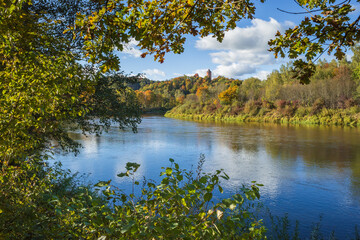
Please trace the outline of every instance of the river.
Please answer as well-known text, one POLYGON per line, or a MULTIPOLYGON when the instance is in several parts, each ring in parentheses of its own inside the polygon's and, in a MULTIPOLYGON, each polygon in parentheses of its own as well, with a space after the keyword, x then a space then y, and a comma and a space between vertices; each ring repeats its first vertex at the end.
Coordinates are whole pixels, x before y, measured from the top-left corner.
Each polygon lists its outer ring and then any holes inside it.
POLYGON ((226 190, 225 196, 237 191, 241 185, 255 181, 264 185, 260 190, 262 203, 275 215, 282 216, 287 212, 292 223, 296 220, 300 220, 300 229, 309 233, 311 224, 319 221, 320 215, 322 219, 321 223, 325 238, 334 229, 338 239, 347 238, 354 234, 354 225, 360 225, 360 129, 354 128, 311 126, 288 126, 272 124, 247 123, 241 124, 203 123, 164 118, 160 116, 143 117, 136 134, 129 131, 122 131, 114 127, 99 137, 93 136, 84 136, 79 133, 71 133, 72 137, 82 143, 84 147, 78 156, 68 155, 56 155, 55 160, 61 161, 64 167, 76 172, 90 174, 87 179, 92 182, 112 179, 114 184, 126 189, 130 184, 123 179, 115 176, 123 171, 126 162, 138 162, 141 166, 136 176, 139 181, 143 177, 158 180, 161 167, 169 165, 169 158, 173 158, 183 168, 195 168, 200 155, 204 153, 206 160, 204 167, 206 173, 223 168, 231 180, 223 184, 226 190))

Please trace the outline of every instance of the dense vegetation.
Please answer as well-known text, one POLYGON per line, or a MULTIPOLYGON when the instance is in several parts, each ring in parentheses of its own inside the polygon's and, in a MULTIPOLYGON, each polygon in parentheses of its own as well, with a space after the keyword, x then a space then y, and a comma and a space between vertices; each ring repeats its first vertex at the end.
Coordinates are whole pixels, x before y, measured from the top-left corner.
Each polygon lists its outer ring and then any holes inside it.
POLYGON ((139 84, 141 87, 135 91, 139 102, 145 111, 150 111, 154 108, 161 108, 169 110, 176 106, 185 102, 186 98, 190 98, 197 94, 197 95, 201 95, 203 91, 207 91, 210 86, 214 86, 212 96, 216 96, 225 89, 227 85, 232 84, 240 84, 240 81, 236 81, 222 77, 211 80, 207 77, 203 78, 196 76, 189 77, 187 76, 182 76, 166 81, 150 81, 146 79, 141 79, 139 84))
MULTIPOLYGON (((199 161, 199 166, 196 172, 192 172, 181 169, 177 163, 170 159, 171 165, 162 172, 163 177, 161 182, 157 184, 149 180, 145 181, 138 196, 133 192, 125 193, 111 186, 110 182, 100 182, 93 187, 82 185, 76 177, 56 166, 46 167, 37 164, 23 165, 19 168, 9 168, 7 174, 1 176, 0 187, 1 200, 0 205, 0 239, 157 239, 202 239, 206 238, 217 239, 264 239, 265 229, 261 221, 256 219, 253 213, 251 204, 259 197, 259 188, 255 183, 249 187, 243 187, 239 193, 228 199, 224 199, 220 202, 213 202, 213 192, 222 192, 220 179, 227 180, 228 176, 220 170, 212 174, 205 174, 201 171, 203 160, 199 161)), ((139 166, 135 163, 127 163, 126 172, 117 174, 121 177, 128 177, 132 179, 134 188, 139 182, 134 181, 134 175, 139 166)))
MULTIPOLYGON (((164 178, 158 186, 148 182, 139 197, 113 191, 107 183, 98 183, 99 192, 73 181, 73 177, 59 168, 46 166, 46 161, 56 145, 65 151, 77 151, 78 145, 66 134, 70 126, 87 133, 101 134, 114 120, 121 128, 130 127, 136 130, 136 125, 140 120, 135 93, 124 85, 124 81, 130 80, 119 73, 120 61, 115 50, 122 50, 131 40, 136 40, 140 48, 147 52, 142 55, 153 54, 155 59, 163 63, 166 52, 182 53, 187 34, 204 37, 212 34, 221 42, 226 30, 234 29, 238 20, 254 18, 255 8, 252 1, 229 1, 209 0, 205 1, 173 0, 128 1, 116 0, 61 0, 20 0, 16 1, 0 1, 0 222, 0 239, 103 239, 108 238, 133 239, 204 238, 264 238, 264 227, 244 207, 244 201, 253 200, 260 196, 256 185, 243 189, 243 194, 211 205, 212 193, 216 189, 221 192, 219 177, 228 178, 219 171, 209 176, 199 172, 196 176, 180 169, 175 163, 164 171, 164 178)), ((329 34, 333 43, 330 50, 336 49, 337 56, 341 57, 341 47, 349 46, 359 38, 357 28, 359 19, 350 24, 346 17, 349 12, 350 1, 338 6, 332 1, 299 1, 302 6, 310 8, 320 7, 324 18, 316 17, 313 24, 301 25, 299 29, 304 30, 320 24, 331 23, 324 32, 320 27, 302 34, 293 34, 296 29, 287 31, 286 35, 273 43, 275 52, 283 56, 282 46, 300 54, 307 52, 308 60, 320 53, 322 41, 314 47, 308 40, 301 46, 291 46, 300 38, 321 32, 321 40, 329 34)), ((232 95, 248 84, 237 85, 230 82, 206 89, 205 85, 196 89, 185 84, 184 103, 191 98, 206 102, 207 92, 217 94, 224 107, 233 103, 232 95), (228 93, 221 93, 231 88, 228 93)), ((127 172, 119 176, 132 176, 139 165, 128 163, 127 172)), ((174 102, 162 103, 166 107, 171 107, 174 102)))
MULTIPOLYGON (((169 117, 203 120, 213 120, 237 122, 250 121, 297 123, 333 125, 349 125, 356 126, 360 124, 360 104, 359 47, 353 48, 354 54, 351 62, 343 61, 319 61, 309 84, 301 84, 294 76, 291 63, 274 71, 263 81, 256 78, 250 78, 242 81, 226 79, 219 77, 211 81, 202 78, 184 77, 184 82, 189 82, 174 89, 179 79, 148 85, 154 87, 151 91, 160 95, 159 99, 175 99, 177 105, 165 115, 169 117), (169 98, 165 94, 176 93, 169 98), (187 86, 191 86, 190 91, 185 91, 187 86), (165 91, 171 87, 171 91, 165 91)), ((146 84, 142 89, 148 89, 146 84)))

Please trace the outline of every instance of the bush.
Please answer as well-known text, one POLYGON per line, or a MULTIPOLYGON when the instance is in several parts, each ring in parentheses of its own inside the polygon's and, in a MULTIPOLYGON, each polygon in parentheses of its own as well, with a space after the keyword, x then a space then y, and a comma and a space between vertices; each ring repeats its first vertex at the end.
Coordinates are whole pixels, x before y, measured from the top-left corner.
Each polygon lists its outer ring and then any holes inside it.
POLYGON ((304 107, 298 107, 300 108, 296 108, 298 109, 296 110, 294 115, 297 117, 303 117, 309 114, 308 108, 304 107))
POLYGON ((356 105, 354 104, 356 104, 354 99, 350 98, 351 99, 346 99, 344 103, 345 108, 347 109, 352 107, 356 105))
POLYGON ((257 115, 260 109, 262 104, 261 103, 261 102, 253 100, 249 100, 248 103, 247 101, 244 107, 244 113, 254 116, 257 115))
POLYGON ((206 105, 205 108, 205 114, 210 114, 214 113, 217 109, 216 105, 214 103, 210 103, 206 105))
POLYGON ((295 114, 296 110, 296 107, 288 105, 286 105, 285 108, 281 109, 281 114, 284 116, 291 117, 295 114))
POLYGON ((231 106, 231 108, 230 115, 234 115, 232 116, 240 114, 242 110, 242 107, 238 105, 235 105, 231 106))
POLYGON ((352 107, 348 110, 349 114, 354 114, 354 115, 360 112, 360 107, 358 106, 354 106, 352 107))
POLYGON ((285 107, 287 104, 286 100, 276 100, 274 104, 277 109, 279 110, 285 108, 285 107))
POLYGON ((272 110, 270 110, 267 108, 262 107, 259 111, 258 114, 260 116, 264 116, 271 111, 272 110))
MULTIPOLYGON (((257 220, 252 213, 255 200, 260 198, 258 185, 254 182, 251 186, 242 188, 240 193, 217 203, 213 201, 213 193, 223 193, 220 180, 226 180, 230 179, 221 169, 212 174, 204 174, 201 170, 205 158, 201 157, 196 173, 180 169, 178 164, 170 158, 171 166, 163 169, 161 183, 157 185, 152 181, 145 181, 140 196, 136 197, 133 191, 129 193, 125 193, 111 186, 109 182, 99 182, 94 190, 88 187, 77 185, 72 176, 62 170, 49 168, 45 171, 41 166, 24 165, 22 169, 14 169, 1 176, 0 196, 2 200, 0 204, 0 239, 7 239, 207 239, 264 239, 265 229, 261 220, 257 220)), ((118 174, 119 177, 129 177, 133 183, 133 188, 140 183, 135 181, 134 175, 140 165, 135 163, 127 163, 126 172, 118 174)))
MULTIPOLYGON (((72 226, 66 223, 59 224, 61 219, 57 214, 57 210, 54 205, 54 201, 61 201, 63 205, 71 202, 86 193, 91 197, 92 201, 82 201, 82 209, 91 207, 92 202, 102 201, 97 195, 87 191, 87 187, 81 187, 78 177, 68 171, 61 170, 60 165, 57 165, 51 168, 29 160, 16 167, 10 167, 0 173, 0 239, 69 239, 68 229, 72 229, 72 226)), ((73 215, 70 219, 76 218, 73 215)))
POLYGON ((346 109, 350 108, 355 105, 356 105, 355 100, 351 98, 340 97, 337 102, 337 107, 342 109, 346 109))
POLYGON ((316 99, 312 107, 311 114, 312 115, 314 115, 318 113, 322 110, 323 107, 325 107, 325 103, 324 99, 320 98, 319 98, 317 99, 316 99))
POLYGON ((271 109, 275 108, 274 107, 274 104, 272 102, 265 100, 263 100, 262 103, 262 108, 271 109))

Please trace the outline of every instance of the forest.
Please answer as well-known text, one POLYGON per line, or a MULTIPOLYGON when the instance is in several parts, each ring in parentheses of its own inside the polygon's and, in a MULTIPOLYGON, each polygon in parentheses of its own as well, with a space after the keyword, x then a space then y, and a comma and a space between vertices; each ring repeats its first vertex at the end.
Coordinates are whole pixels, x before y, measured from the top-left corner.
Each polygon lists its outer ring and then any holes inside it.
POLYGON ((343 60, 339 61, 335 60, 330 61, 320 60, 316 65, 316 71, 310 79, 310 84, 301 84, 297 78, 291 62, 281 66, 279 70, 274 70, 264 81, 254 77, 243 80, 228 79, 220 76, 213 79, 190 76, 179 77, 166 81, 142 81, 141 87, 135 91, 138 100, 145 112, 155 109, 169 110, 165 116, 179 118, 202 120, 213 120, 237 122, 245 121, 270 122, 285 122, 330 125, 346 125, 357 126, 360 122, 359 108, 360 94, 360 47, 352 48, 354 54, 351 61, 343 60))

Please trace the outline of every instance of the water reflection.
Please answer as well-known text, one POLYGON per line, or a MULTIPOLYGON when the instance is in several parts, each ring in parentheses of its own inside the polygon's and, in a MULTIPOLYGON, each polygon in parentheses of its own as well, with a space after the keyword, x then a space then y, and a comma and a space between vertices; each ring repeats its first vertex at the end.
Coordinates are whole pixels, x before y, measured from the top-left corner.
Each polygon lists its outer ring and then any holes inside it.
POLYGON ((84 148, 79 156, 57 156, 57 159, 63 162, 64 166, 76 171, 92 173, 91 177, 93 181, 111 179, 124 189, 130 183, 115 176, 124 170, 126 162, 137 162, 141 164, 136 180, 141 180, 143 175, 154 180, 159 179, 160 167, 169 165, 168 158, 174 158, 184 168, 194 168, 201 152, 206 155, 205 171, 211 171, 222 168, 230 175, 231 181, 226 183, 226 193, 236 192, 242 184, 254 180, 265 185, 261 190, 262 198, 266 205, 278 214, 290 212, 292 218, 307 223, 317 221, 319 215, 324 213, 324 224, 330 232, 334 228, 343 233, 352 232, 354 225, 360 221, 360 130, 355 128, 324 127, 308 126, 284 126, 269 124, 240 124, 236 125, 213 123, 197 123, 157 117, 147 117, 139 127, 139 133, 134 134, 130 131, 121 131, 115 128, 100 137, 92 136, 85 137, 77 133, 72 133, 71 137, 83 143, 84 148))
POLYGON ((209 155, 222 157, 212 160, 217 163, 216 166, 221 167, 232 166, 227 168, 236 178, 235 173, 241 173, 242 176, 250 176, 249 171, 253 170, 252 175, 259 181, 266 183, 274 180, 271 176, 283 176, 280 178, 305 178, 315 182, 320 181, 336 182, 336 184, 345 185, 339 190, 350 193, 354 199, 359 202, 360 198, 360 133, 359 129, 353 128, 328 127, 316 126, 284 126, 272 124, 247 124, 235 125, 209 124, 205 125, 199 122, 199 126, 213 126, 215 130, 214 138, 214 144, 217 148, 209 155), (349 185, 347 190, 343 189, 347 185, 349 185))

